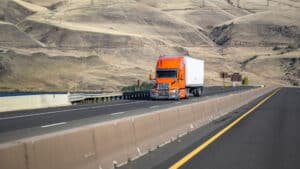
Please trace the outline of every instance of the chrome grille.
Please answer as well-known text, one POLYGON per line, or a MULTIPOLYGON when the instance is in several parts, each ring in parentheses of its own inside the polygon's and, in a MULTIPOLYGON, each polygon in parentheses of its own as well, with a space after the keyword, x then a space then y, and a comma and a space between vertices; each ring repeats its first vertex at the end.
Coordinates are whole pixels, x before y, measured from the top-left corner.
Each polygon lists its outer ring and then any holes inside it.
POLYGON ((169 84, 167 83, 158 83, 158 90, 169 90, 169 84))
POLYGON ((158 86, 159 95, 162 96, 168 96, 169 92, 169 84, 167 83, 159 83, 158 86))

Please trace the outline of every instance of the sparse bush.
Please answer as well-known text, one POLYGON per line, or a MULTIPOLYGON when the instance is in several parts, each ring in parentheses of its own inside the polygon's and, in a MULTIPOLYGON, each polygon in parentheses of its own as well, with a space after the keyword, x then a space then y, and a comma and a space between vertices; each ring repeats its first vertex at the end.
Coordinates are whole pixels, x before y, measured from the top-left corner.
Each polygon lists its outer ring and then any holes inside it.
POLYGON ((274 46, 276 47, 273 47, 272 51, 273 49, 273 51, 280 50, 282 48, 278 46, 274 46))
POLYGON ((248 77, 244 77, 242 80, 242 85, 248 85, 249 84, 249 80, 248 77))
POLYGON ((136 84, 128 86, 123 87, 121 90, 124 92, 127 91, 125 92, 139 91, 143 91, 150 90, 153 85, 153 83, 150 83, 144 82, 139 86, 136 84))
POLYGON ((213 29, 213 25, 210 25, 206 26, 206 28, 210 30, 213 29))
POLYGON ((233 2, 231 0, 227 0, 228 3, 232 5, 233 5, 233 2))
POLYGON ((295 49, 296 47, 296 45, 290 44, 285 48, 288 49, 295 49))

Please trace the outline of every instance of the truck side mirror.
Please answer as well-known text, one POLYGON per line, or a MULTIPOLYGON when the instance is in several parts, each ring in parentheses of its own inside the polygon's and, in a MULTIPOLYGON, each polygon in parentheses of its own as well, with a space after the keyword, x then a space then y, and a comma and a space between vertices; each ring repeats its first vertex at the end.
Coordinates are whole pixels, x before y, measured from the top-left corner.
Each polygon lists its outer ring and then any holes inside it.
POLYGON ((155 80, 152 76, 151 72, 149 75, 149 80, 155 80))

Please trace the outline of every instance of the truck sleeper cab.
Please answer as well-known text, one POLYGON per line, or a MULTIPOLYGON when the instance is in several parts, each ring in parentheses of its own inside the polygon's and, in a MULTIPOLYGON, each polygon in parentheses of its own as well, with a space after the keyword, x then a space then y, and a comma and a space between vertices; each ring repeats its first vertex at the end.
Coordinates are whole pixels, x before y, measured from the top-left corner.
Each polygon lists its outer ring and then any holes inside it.
POLYGON ((200 96, 203 91, 204 71, 204 61, 199 59, 192 58, 188 56, 160 56, 157 62, 156 69, 156 75, 155 84, 152 88, 150 92, 150 97, 153 99, 176 99, 187 98, 191 95, 200 96))

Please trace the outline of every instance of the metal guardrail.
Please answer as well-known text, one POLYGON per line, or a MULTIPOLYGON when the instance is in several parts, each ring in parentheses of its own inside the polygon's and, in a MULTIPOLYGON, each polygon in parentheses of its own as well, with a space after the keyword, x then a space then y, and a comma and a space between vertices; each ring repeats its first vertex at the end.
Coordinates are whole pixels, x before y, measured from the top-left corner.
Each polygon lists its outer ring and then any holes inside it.
MULTIPOLYGON (((114 93, 99 94, 91 93, 73 93, 69 94, 69 101, 73 104, 85 104, 92 103, 105 102, 117 100, 149 100, 150 98, 150 92, 149 90, 147 91, 136 91, 132 92, 114 93)), ((205 86, 203 95, 205 96, 207 95, 211 95, 224 92, 235 91, 243 90, 253 88, 253 86, 249 86, 229 87, 214 86, 212 87, 206 87, 205 86)))
POLYGON ((114 100, 118 100, 123 99, 122 93, 118 93, 104 94, 96 94, 78 93, 71 93, 73 94, 69 94, 68 98, 71 103, 74 104, 82 104, 93 103, 104 102, 114 100))
POLYGON ((123 99, 129 100, 132 99, 136 99, 134 100, 139 99, 150 99, 150 91, 136 91, 134 92, 124 92, 123 95, 123 99))
POLYGON ((150 99, 150 91, 137 91, 135 92, 130 92, 118 93, 100 94, 81 93, 69 93, 68 97, 69 101, 73 104, 83 104, 94 103, 111 101, 115 100, 119 100, 124 99, 124 100, 137 99, 150 99))

